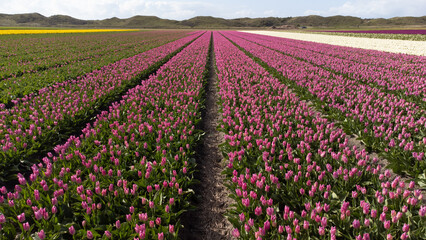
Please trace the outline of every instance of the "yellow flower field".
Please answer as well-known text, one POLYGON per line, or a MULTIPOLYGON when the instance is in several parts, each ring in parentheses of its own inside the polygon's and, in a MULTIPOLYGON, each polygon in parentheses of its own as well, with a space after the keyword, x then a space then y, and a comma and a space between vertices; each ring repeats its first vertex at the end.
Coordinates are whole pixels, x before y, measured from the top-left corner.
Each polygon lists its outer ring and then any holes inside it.
POLYGON ((84 33, 105 32, 110 32, 129 31, 139 31, 136 29, 57 29, 53 30, 47 29, 11 29, 1 30, 0 28, 0 35, 15 34, 39 34, 60 33, 84 33))

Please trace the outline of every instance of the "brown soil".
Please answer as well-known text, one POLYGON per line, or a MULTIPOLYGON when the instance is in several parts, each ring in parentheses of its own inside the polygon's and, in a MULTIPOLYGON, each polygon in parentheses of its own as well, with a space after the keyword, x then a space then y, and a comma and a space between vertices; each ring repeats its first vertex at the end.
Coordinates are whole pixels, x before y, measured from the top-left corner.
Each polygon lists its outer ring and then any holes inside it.
POLYGON ((223 158, 219 146, 220 143, 224 142, 223 133, 216 130, 220 117, 218 109, 217 77, 214 66, 214 54, 211 54, 210 69, 210 73, 206 88, 206 93, 205 114, 200 128, 205 132, 202 145, 199 150, 197 157, 198 171, 196 178, 201 182, 195 187, 195 197, 194 204, 196 208, 194 211, 189 211, 182 216, 182 222, 184 226, 180 237, 183 239, 194 240, 207 240, 232 239, 231 233, 233 228, 231 224, 224 215, 226 211, 233 201, 229 196, 230 192, 224 185, 225 181, 225 176, 221 174, 224 168, 223 158))

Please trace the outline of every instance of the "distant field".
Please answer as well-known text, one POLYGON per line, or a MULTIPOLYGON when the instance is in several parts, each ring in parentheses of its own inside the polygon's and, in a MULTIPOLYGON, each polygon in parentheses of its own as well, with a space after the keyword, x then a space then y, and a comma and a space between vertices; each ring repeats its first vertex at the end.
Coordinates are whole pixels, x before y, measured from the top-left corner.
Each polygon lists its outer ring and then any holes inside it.
MULTIPOLYGON (((417 41, 402 39, 382 39, 371 36, 370 39, 364 39, 359 36, 348 36, 350 35, 341 36, 338 34, 350 34, 348 33, 336 33, 337 36, 328 36, 335 33, 302 32, 284 31, 244 31, 246 32, 279 37, 288 38, 306 41, 336 45, 341 46, 351 47, 375 50, 397 53, 402 53, 422 56, 426 56, 426 42, 422 41, 417 41)), ((399 36, 402 34, 394 34, 399 36)), ((412 35, 416 37, 420 35, 412 35)), ((386 35, 384 34, 376 34, 379 35, 386 35)), ((368 33, 363 35, 369 35, 368 33)))
POLYGON ((0 28, 0 35, 21 34, 42 34, 63 33, 88 33, 109 32, 114 32, 135 31, 139 31, 136 29, 48 29, 44 28, 38 29, 33 29, 25 28, 27 29, 18 28, 12 29, 14 28, 6 28, 4 29, 0 28))
POLYGON ((315 30, 308 33, 324 34, 341 36, 356 37, 371 38, 388 39, 408 40, 415 41, 426 41, 426 30, 422 29, 411 29, 413 30, 406 29, 402 29, 404 30, 398 29, 400 30, 333 30, 319 31, 315 30))
POLYGON ((417 34, 426 35, 426 30, 420 29, 401 29, 397 30, 335 30, 319 31, 322 32, 332 32, 351 33, 360 33, 379 34, 417 34))

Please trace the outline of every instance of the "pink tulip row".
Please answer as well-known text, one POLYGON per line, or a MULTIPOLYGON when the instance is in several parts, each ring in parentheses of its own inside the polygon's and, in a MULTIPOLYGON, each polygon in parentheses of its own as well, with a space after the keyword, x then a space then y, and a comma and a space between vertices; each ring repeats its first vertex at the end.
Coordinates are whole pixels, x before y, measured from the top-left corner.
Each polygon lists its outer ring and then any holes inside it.
POLYGON ((85 124, 101 107, 105 106, 131 86, 139 82, 141 76, 150 72, 154 69, 171 54, 198 37, 201 33, 199 32, 126 59, 107 65, 82 77, 54 85, 40 90, 38 95, 31 94, 15 102, 14 107, 0 111, 0 158, 1 174, 7 172, 7 166, 11 166, 21 161, 30 161, 33 154, 46 152, 51 149, 52 144, 57 144, 63 134, 70 134, 77 127, 85 124))
POLYGON ((5 65, 5 69, 0 69, 0 103, 4 103, 10 105, 13 100, 37 91, 47 86, 81 76, 87 73, 124 58, 127 58, 185 36, 188 35, 182 32, 170 31, 163 32, 145 32, 137 34, 94 35, 74 37, 71 36, 59 38, 59 41, 54 38, 48 38, 34 44, 28 41, 18 44, 19 48, 13 52, 30 52, 25 55, 19 55, 13 58, 4 58, 4 61, 0 60, 0 65, 5 65), (45 52, 31 52, 30 48, 41 49, 52 49, 45 52), (51 46, 46 44, 51 42, 51 46))
POLYGON ((400 55, 400 59, 389 62, 392 57, 398 54, 386 53, 382 53, 380 58, 374 55, 376 51, 355 49, 362 54, 355 54, 344 47, 335 46, 331 49, 324 44, 302 42, 280 38, 243 33, 236 35, 285 54, 291 57, 296 58, 337 73, 355 80, 360 83, 378 87, 384 91, 397 94, 402 99, 410 97, 423 106, 426 101, 426 57, 418 56, 400 55), (384 59, 387 61, 383 63, 379 59, 384 59), (369 61, 365 62, 360 63, 360 61, 369 61))
POLYGON ((348 134, 356 134, 363 140, 368 147, 377 151, 392 163, 390 167, 396 172, 400 173, 405 171, 415 177, 420 177, 426 172, 426 165, 424 153, 426 152, 426 139, 423 133, 426 131, 426 111, 415 104, 396 97, 379 89, 362 84, 355 80, 347 79, 340 75, 329 72, 304 61, 300 61, 292 57, 281 54, 275 51, 238 37, 234 34, 226 33, 227 37, 265 63, 269 66, 272 72, 276 71, 276 76, 280 78, 306 99, 313 102, 317 109, 327 114, 330 118, 338 120, 348 134))
POLYGON ((359 63, 380 67, 385 67, 410 75, 424 75, 425 71, 423 67, 426 58, 413 55, 400 54, 363 49, 326 44, 289 39, 273 38, 261 35, 255 37, 257 38, 273 41, 282 41, 283 44, 299 48, 302 50, 309 50, 316 54, 319 53, 325 55, 348 60, 359 63))
POLYGON ((188 198, 191 194, 190 186, 195 165, 192 159, 194 148, 200 136, 200 131, 194 128, 201 117, 202 93, 211 34, 205 33, 165 64, 153 75, 136 87, 128 91, 121 101, 111 105, 108 112, 101 112, 92 126, 88 125, 79 137, 70 137, 66 143, 55 147, 55 153, 48 153, 41 163, 32 166, 32 172, 28 180, 18 173, 19 183, 13 191, 8 192, 4 187, 0 189, 0 238, 21 238, 28 239, 32 236, 37 236, 41 239, 176 239, 180 226, 178 222, 179 216, 188 206, 188 198))
POLYGON ((245 239, 393 239, 422 238, 426 232, 425 224, 426 206, 422 205, 423 196, 420 191, 414 189, 415 183, 405 184, 400 178, 390 179, 390 171, 383 171, 376 163, 377 159, 370 159, 367 152, 348 145, 348 139, 343 131, 317 113, 287 87, 220 34, 214 32, 214 41, 216 61, 218 72, 221 115, 220 129, 225 135, 224 153, 227 155, 228 169, 224 171, 228 178, 232 198, 236 201, 235 208, 230 210, 230 220, 234 226, 233 237, 245 239))

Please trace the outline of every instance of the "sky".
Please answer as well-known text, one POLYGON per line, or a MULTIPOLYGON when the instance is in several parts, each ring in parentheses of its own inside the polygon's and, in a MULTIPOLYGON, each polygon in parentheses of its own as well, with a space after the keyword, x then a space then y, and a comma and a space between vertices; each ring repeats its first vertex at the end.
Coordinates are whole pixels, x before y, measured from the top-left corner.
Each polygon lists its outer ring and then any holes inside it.
POLYGON ((229 19, 245 17, 288 17, 312 15, 331 16, 337 15, 354 16, 364 18, 388 18, 402 16, 426 16, 426 0, 420 0, 213 0, 91 0, 0 0, 0 13, 12 14, 37 12, 45 16, 50 16, 58 14, 71 16, 77 18, 87 20, 105 19, 113 17, 128 18, 137 15, 143 15, 156 16, 167 19, 182 20, 198 16, 211 16, 229 19))

